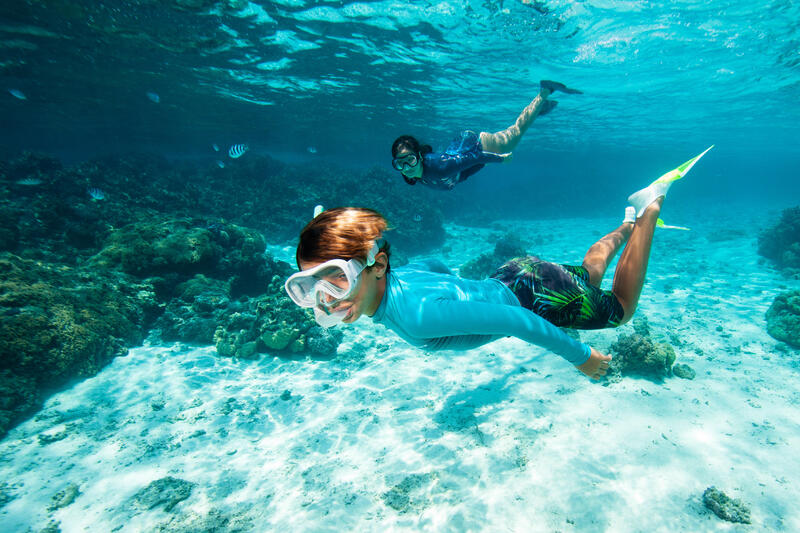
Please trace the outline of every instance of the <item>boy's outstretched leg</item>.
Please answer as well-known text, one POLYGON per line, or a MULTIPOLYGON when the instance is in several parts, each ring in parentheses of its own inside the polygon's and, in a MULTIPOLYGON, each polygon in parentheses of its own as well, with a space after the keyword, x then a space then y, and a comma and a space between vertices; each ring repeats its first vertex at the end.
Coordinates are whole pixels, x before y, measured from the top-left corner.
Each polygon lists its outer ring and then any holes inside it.
POLYGON ((616 267, 612 290, 625 311, 621 324, 629 321, 635 312, 645 279, 653 237, 664 198, 674 182, 684 177, 699 159, 713 147, 713 145, 702 153, 663 175, 653 182, 649 186, 634 193, 628 199, 636 211, 636 220, 632 233, 616 267))
POLYGON ((617 264, 613 282, 612 291, 624 309, 624 314, 621 324, 629 321, 635 312, 645 279, 651 248, 653 236, 664 197, 662 196, 653 201, 636 221, 627 243, 617 264))

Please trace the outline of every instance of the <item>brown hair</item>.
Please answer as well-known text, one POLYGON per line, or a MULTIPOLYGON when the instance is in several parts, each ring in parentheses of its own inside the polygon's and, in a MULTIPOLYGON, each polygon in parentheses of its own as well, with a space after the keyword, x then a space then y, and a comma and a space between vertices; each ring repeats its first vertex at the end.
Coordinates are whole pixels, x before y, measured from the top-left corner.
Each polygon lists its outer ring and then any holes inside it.
MULTIPOLYGON (((296 260, 299 268, 301 262, 321 262, 336 258, 348 260, 354 258, 365 260, 374 242, 381 238, 383 232, 389 227, 386 219, 378 212, 367 208, 353 207, 340 207, 324 211, 309 222, 301 232, 296 253, 296 260)), ((389 255, 389 242, 378 243, 381 251, 389 255)))

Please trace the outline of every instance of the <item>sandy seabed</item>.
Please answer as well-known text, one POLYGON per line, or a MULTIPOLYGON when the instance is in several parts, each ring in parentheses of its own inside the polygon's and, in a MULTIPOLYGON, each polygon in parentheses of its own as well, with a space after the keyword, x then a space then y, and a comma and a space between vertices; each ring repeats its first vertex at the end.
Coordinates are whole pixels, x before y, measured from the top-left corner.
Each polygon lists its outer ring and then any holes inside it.
MULTIPOLYGON (((767 268, 756 255, 756 234, 762 219, 775 220, 778 212, 714 217, 685 210, 666 223, 697 221, 690 232, 658 231, 639 313, 648 319, 654 339, 674 345, 678 360, 697 371, 694 381, 671 377, 660 383, 628 376, 616 384, 593 383, 558 356, 516 339, 504 339, 471 351, 430 353, 411 347, 367 318, 348 328, 336 358, 309 360, 266 355, 256 362, 218 358, 213 347, 143 346, 114 361, 98 375, 52 397, 37 416, 12 430, 0 444, 0 531, 39 531, 49 526, 64 531, 623 531, 800 531, 800 462, 792 459, 800 448, 798 354, 766 335, 764 315, 777 292, 800 285, 767 268), (702 505, 702 493, 712 485, 750 507, 752 526, 725 523, 702 505), (136 496, 153 481, 169 476, 191 483, 191 492, 169 505, 148 506, 136 496)), ((491 248, 502 227, 511 227, 536 254, 553 261, 578 264, 589 245, 620 222, 612 218, 498 223, 495 229, 448 226, 449 239, 438 256, 453 268, 491 248)), ((605 352, 621 333, 633 332, 630 324, 619 329, 580 333, 582 340, 605 352)))

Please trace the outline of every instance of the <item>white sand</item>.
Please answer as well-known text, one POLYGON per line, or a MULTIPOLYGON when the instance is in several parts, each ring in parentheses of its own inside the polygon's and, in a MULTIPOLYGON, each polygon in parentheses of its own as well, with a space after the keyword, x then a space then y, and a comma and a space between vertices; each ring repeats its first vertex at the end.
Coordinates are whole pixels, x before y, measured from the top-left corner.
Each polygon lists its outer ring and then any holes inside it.
MULTIPOLYGON (((800 440, 797 352, 781 353, 765 330, 765 311, 779 290, 799 286, 758 264, 754 229, 763 213, 727 220, 695 214, 681 221, 679 210, 666 222, 680 225, 695 220, 691 233, 659 231, 639 312, 648 317, 654 338, 673 343, 680 361, 698 371, 694 381, 672 377, 661 383, 632 378, 606 386, 589 381, 559 357, 516 339, 505 339, 466 353, 426 353, 410 347, 367 319, 347 329, 337 359, 311 360, 264 356, 260 361, 237 361, 216 356, 211 347, 154 346, 138 348, 112 362, 101 374, 51 398, 40 415, 13 430, 0 444, 0 477, 15 498, 0 509, 0 531, 36 531, 57 521, 62 531, 152 531, 174 519, 164 530, 203 530, 198 521, 214 510, 231 519, 219 531, 424 531, 800 531, 800 461, 795 460, 800 440), (136 509, 130 498, 151 481, 170 475, 196 484, 190 496, 170 511, 136 509), (746 503, 752 511, 752 526, 734 525, 721 520, 703 507, 701 494, 711 484, 746 503), (52 496, 72 482, 81 490, 73 504, 48 512, 52 496), (40 435, 67 434, 51 444, 40 444, 40 435), (716 241, 727 230, 729 240, 716 241)), ((619 220, 577 219, 510 223, 536 254, 554 261, 579 263, 586 248, 619 220)), ((492 230, 451 226, 444 261, 454 267, 492 248, 492 230)), ((605 352, 625 328, 582 333, 582 339, 605 352)))

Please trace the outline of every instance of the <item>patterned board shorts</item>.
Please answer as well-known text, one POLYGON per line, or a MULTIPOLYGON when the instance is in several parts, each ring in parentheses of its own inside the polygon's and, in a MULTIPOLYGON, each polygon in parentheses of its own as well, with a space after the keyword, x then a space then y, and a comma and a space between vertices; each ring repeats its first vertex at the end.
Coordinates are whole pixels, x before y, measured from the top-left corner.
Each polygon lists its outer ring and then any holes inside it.
POLYGON ((518 298, 522 306, 532 311, 557 326, 575 329, 600 329, 619 326, 624 314, 624 310, 616 296, 610 291, 603 290, 589 283, 589 272, 583 267, 557 264, 544 261, 534 256, 527 256, 513 259, 501 266, 492 276, 507 285, 518 298))

